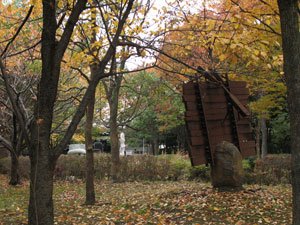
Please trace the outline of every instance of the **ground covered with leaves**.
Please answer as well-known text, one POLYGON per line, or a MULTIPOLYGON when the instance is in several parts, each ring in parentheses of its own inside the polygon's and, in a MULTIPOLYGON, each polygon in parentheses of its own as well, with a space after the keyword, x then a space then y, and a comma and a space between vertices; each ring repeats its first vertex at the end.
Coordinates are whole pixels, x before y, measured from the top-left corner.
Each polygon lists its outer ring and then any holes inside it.
MULTIPOLYGON (((205 184, 197 182, 139 182, 112 184, 108 183, 96 183, 97 204, 94 206, 86 206, 83 204, 85 200, 85 184, 80 180, 73 181, 56 181, 54 193, 55 211, 55 224, 176 224, 252 224, 291 224, 291 188, 289 185, 285 186, 244 186, 245 189, 238 192, 221 192, 214 189, 209 184, 205 184)), ((27 224, 27 211, 29 187, 29 183, 25 181, 22 186, 12 187, 8 185, 8 178, 0 174, 0 224, 27 224)))

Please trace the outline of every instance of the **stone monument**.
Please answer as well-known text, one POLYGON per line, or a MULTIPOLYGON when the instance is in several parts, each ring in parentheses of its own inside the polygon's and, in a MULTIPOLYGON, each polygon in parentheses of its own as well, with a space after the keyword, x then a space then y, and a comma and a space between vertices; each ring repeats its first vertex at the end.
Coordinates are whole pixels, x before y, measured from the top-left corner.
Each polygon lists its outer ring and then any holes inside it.
POLYGON ((242 161, 242 157, 237 147, 231 143, 224 141, 218 144, 214 153, 214 162, 211 166, 211 179, 213 187, 221 188, 223 187, 228 188, 232 188, 236 189, 242 188, 242 178, 243 174, 242 161))

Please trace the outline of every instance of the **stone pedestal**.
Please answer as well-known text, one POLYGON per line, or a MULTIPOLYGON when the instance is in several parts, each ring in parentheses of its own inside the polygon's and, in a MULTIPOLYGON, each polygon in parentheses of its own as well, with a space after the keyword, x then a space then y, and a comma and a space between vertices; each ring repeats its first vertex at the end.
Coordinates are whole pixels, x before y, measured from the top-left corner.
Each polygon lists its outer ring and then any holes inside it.
POLYGON ((214 165, 211 165, 211 180, 213 187, 222 188, 242 188, 242 180, 243 172, 242 161, 242 157, 237 147, 231 143, 224 141, 222 143, 218 144, 214 153, 214 165))

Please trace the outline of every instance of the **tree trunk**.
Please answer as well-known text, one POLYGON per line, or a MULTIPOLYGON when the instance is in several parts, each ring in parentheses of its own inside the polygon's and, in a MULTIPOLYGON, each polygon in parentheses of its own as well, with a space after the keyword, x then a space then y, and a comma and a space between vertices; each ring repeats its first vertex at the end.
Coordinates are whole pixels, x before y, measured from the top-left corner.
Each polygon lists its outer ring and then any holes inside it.
POLYGON ((111 169, 112 179, 115 183, 120 181, 120 176, 119 178, 120 172, 120 160, 119 145, 118 130, 117 117, 118 113, 118 109, 119 91, 122 78, 121 75, 120 77, 116 77, 113 87, 112 88, 112 94, 110 100, 110 122, 109 120, 110 128, 111 149, 112 161, 112 167, 111 169))
POLYGON ((54 222, 53 201, 52 197, 53 191, 53 172, 55 167, 56 161, 55 159, 49 160, 52 158, 48 156, 46 151, 51 149, 34 149, 38 152, 35 156, 31 157, 31 163, 30 186, 30 195, 28 213, 28 224, 33 225, 52 225, 54 222))
POLYGON ((13 151, 10 152, 11 160, 11 178, 9 184, 11 185, 15 185, 20 184, 19 169, 19 156, 21 152, 21 147, 23 139, 23 133, 20 128, 19 130, 17 124, 17 119, 15 114, 13 112, 13 137, 12 139, 13 151))
POLYGON ((117 129, 116 112, 113 116, 111 112, 110 117, 111 115, 110 122, 110 131, 111 147, 112 165, 111 170, 112 180, 115 182, 119 182, 120 165, 119 146, 118 132, 117 129))
POLYGON ((156 135, 154 135, 153 144, 153 155, 158 155, 158 147, 159 149, 158 142, 158 136, 156 135))
POLYGON ((262 158, 266 156, 268 151, 267 148, 268 150, 268 135, 266 123, 266 119, 264 118, 260 118, 259 120, 261 131, 261 156, 262 158))
POLYGON ((118 129, 117 116, 118 116, 119 94, 119 92, 121 84, 123 77, 122 75, 118 75, 114 77, 116 79, 111 79, 109 89, 106 85, 106 94, 109 102, 110 112, 110 116, 109 123, 110 131, 111 151, 112 161, 111 170, 111 174, 113 182, 119 182, 120 180, 120 159, 119 146, 118 129))
MULTIPOLYGON (((153 155, 157 155, 158 153, 158 137, 155 135, 154 135, 152 140, 151 143, 152 153, 153 155)), ((165 150, 166 152, 166 149, 165 150)))
POLYGON ((13 152, 11 152, 11 175, 9 184, 11 185, 15 185, 20 184, 20 180, 18 168, 19 168, 19 163, 18 156, 13 152))
POLYGON ((291 136, 292 170, 292 179, 293 201, 293 225, 300 225, 300 153, 300 138, 299 134, 300 126, 300 104, 299 106, 300 98, 300 68, 299 64, 300 60, 300 44, 299 21, 299 13, 298 0, 278 0, 280 15, 282 38, 282 44, 284 60, 284 70, 287 86, 288 103, 289 107, 291 127, 291 136))
MULTIPOLYGON (((90 205, 94 205, 96 200, 95 199, 94 180, 94 158, 93 151, 92 147, 88 147, 86 153, 86 193, 86 200, 85 204, 90 205)), ((91 144, 86 143, 86 146, 91 144)))
MULTIPOLYGON (((94 159, 93 144, 92 135, 93 121, 94 113, 95 97, 95 93, 93 93, 93 94, 90 101, 87 106, 86 117, 85 137, 86 147, 86 200, 85 204, 90 205, 94 205, 96 200, 95 201, 94 179, 94 159)), ((90 80, 93 80, 97 71, 97 64, 93 62, 90 66, 90 71, 91 73, 90 80)), ((94 8, 93 12, 92 10, 91 18, 93 18, 92 27, 92 28, 96 28, 97 27, 96 20, 96 8, 94 8)), ((92 29, 92 37, 91 42, 92 44, 96 42, 96 34, 95 29, 92 29)), ((95 0, 93 2, 94 6, 95 5, 97 4, 95 0)), ((93 51, 94 51, 98 50, 94 48, 93 51)))
MULTIPOLYGON (((86 118, 85 143, 86 141, 86 202, 84 202, 88 205, 94 205, 96 200, 95 200, 94 179, 94 159, 92 133, 93 122, 94 110, 95 98, 95 94, 93 94, 92 98, 89 103, 87 107, 86 118)), ((96 71, 96 65, 90 67, 91 69, 91 77, 94 77, 93 76, 96 71)))
POLYGON ((261 157, 261 150, 260 146, 261 142, 260 144, 261 138, 261 128, 259 119, 257 119, 256 126, 257 124, 255 131, 256 143, 255 145, 257 157, 259 160, 261 157))

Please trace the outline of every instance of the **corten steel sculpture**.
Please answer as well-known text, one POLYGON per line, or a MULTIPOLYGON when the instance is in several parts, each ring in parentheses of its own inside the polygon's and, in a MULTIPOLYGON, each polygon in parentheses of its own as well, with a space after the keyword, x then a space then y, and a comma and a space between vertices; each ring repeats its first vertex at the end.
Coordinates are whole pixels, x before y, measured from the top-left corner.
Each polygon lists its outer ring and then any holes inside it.
POLYGON ((210 73, 203 70, 197 70, 203 79, 200 81, 199 77, 183 85, 183 99, 186 109, 185 116, 185 120, 189 138, 189 153, 191 160, 193 166, 204 164, 213 163, 213 155, 216 145, 224 141, 230 142, 237 146, 240 151, 243 159, 251 155, 255 155, 255 142, 253 138, 252 131, 250 124, 250 113, 247 107, 249 92, 246 86, 246 82, 240 81, 229 81, 227 76, 226 80, 216 73, 210 73))

